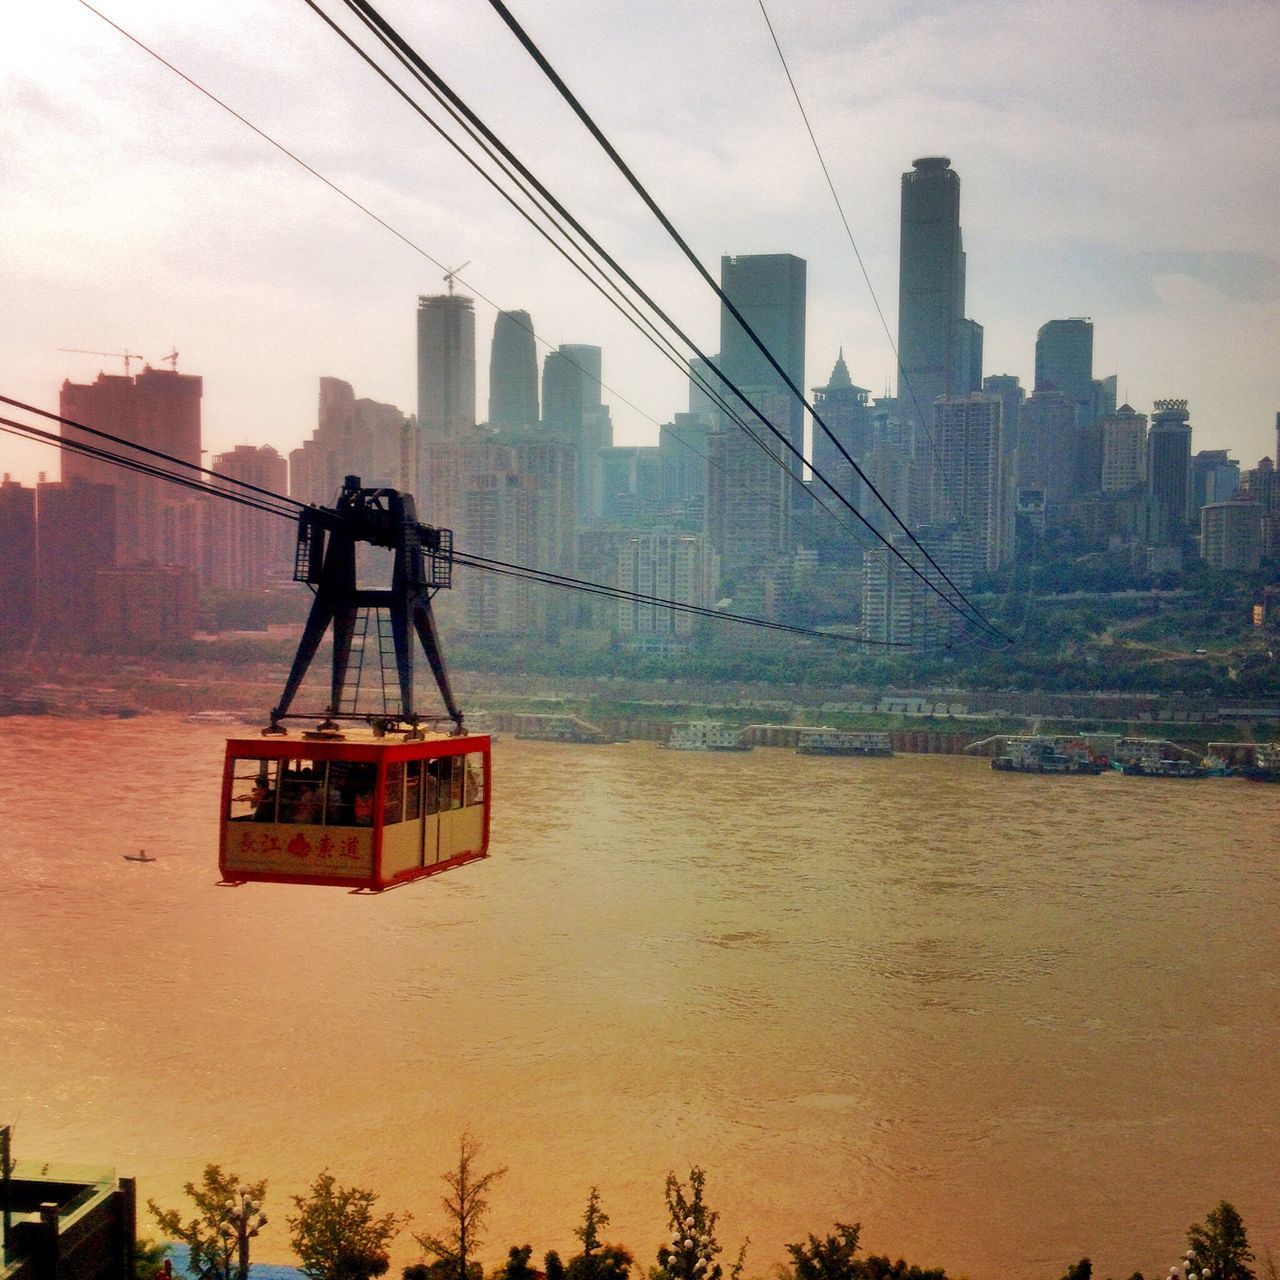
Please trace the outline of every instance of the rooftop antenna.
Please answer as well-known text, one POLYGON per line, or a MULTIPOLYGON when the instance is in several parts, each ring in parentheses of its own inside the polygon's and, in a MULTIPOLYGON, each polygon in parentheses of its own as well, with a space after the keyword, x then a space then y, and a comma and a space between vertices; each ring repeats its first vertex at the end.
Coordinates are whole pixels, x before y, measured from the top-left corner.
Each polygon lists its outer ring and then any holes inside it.
POLYGON ((58 348, 59 351, 81 354, 91 354, 116 358, 121 358, 124 362, 125 376, 130 376, 130 365, 132 361, 145 359, 142 355, 125 350, 121 352, 108 352, 82 349, 58 348))
POLYGON ((447 285, 449 296, 453 296, 454 290, 454 281, 457 274, 470 265, 470 259, 459 266, 447 271, 443 278, 447 285))

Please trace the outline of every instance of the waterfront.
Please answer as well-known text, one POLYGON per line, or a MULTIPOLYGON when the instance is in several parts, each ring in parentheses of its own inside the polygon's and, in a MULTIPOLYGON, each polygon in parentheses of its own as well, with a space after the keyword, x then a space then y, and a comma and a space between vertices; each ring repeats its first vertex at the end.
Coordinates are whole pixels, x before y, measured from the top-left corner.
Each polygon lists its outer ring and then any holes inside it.
POLYGON ((263 1258, 286 1259, 286 1201, 326 1165, 430 1226, 457 1132, 469 1124, 508 1177, 497 1187, 484 1261, 495 1265, 511 1243, 567 1248, 590 1183, 599 1183, 616 1238, 647 1264, 663 1232, 662 1177, 703 1163, 728 1254, 750 1232, 748 1275, 765 1275, 789 1240, 860 1218, 866 1247, 983 1278, 1053 1277, 1087 1252, 1100 1274, 1163 1270, 1181 1250, 1186 1226, 1223 1196, 1242 1211, 1256 1247, 1280 1251, 1280 1209, 1274 1198, 1280 1087, 1274 1067, 1280 963, 1280 790, 1236 781, 1007 776, 967 758, 827 759, 769 749, 733 756, 662 752, 649 743, 581 746, 503 740, 495 745, 494 855, 488 862, 371 900, 325 889, 215 888, 214 807, 223 736, 217 728, 154 716, 132 721, 0 720, 5 1008, 0 1056, 0 1118, 15 1122, 19 1157, 112 1163, 167 1205, 208 1159, 271 1182, 263 1258), (122 860, 140 847, 160 857, 154 865, 122 860))

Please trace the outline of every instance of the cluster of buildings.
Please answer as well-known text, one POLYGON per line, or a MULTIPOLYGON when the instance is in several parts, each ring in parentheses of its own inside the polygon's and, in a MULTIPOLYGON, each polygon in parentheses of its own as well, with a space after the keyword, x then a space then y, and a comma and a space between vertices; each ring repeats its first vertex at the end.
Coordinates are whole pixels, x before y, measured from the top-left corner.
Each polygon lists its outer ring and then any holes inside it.
MULTIPOLYGON (((1194 554, 1221 570, 1251 570, 1280 554, 1280 484, 1271 458, 1246 471, 1223 450, 1193 451, 1187 402, 1156 400, 1150 415, 1116 403, 1116 377, 1094 377, 1092 321, 1078 317, 1049 320, 1037 334, 1032 388, 1012 374, 983 375, 983 326, 966 314, 966 263, 960 219, 960 178, 945 157, 922 158, 902 178, 897 394, 877 397, 854 383, 841 351, 825 384, 811 389, 816 422, 786 385, 804 386, 806 262, 787 253, 722 258, 720 352, 691 362, 688 406, 662 426, 655 446, 617 446, 602 391, 600 347, 566 343, 540 357, 528 312, 499 312, 492 332, 486 412, 477 403, 474 300, 455 291, 417 299, 417 412, 358 397, 346 381, 321 378, 316 431, 285 459, 270 447, 240 446, 211 460, 214 473, 308 502, 329 504, 347 474, 415 493, 421 518, 454 531, 455 545, 471 554, 704 607, 731 599, 735 611, 786 617, 800 595, 817 590, 870 639, 927 644, 951 635, 957 615, 861 528, 835 495, 848 499, 925 577, 967 593, 976 577, 1036 551, 1047 535, 1067 535, 1073 548, 1123 551, 1139 575, 1176 571, 1194 554), (732 312, 747 320, 775 358, 767 361, 732 312)), ((65 451, 61 481, 0 485, 0 541, 16 550, 0 570, 0 641, 86 627, 96 639, 151 641, 190 632, 199 585, 249 592, 290 576, 292 533, 284 521, 65 451)), ((468 571, 439 602, 444 625, 455 630, 673 654, 692 644, 694 619, 659 606, 559 591, 514 577, 468 571)), ((178 373, 175 366, 62 386, 62 415, 199 465, 201 378, 178 373)))

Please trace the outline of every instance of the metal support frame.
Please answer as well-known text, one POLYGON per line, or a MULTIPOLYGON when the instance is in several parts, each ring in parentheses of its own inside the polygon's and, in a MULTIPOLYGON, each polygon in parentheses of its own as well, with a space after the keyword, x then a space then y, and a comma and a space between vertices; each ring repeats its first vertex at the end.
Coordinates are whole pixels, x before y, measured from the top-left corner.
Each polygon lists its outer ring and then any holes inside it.
POLYGON ((346 715, 341 710, 358 610, 385 609, 390 616, 400 697, 399 720, 415 726, 419 718, 414 708, 412 636, 416 632, 456 733, 463 733, 463 717, 452 692, 431 607, 431 596, 451 582, 452 532, 418 523, 413 496, 390 488, 362 488, 359 477, 347 476, 334 508, 310 508, 300 515, 295 577, 315 587, 315 598, 279 704, 271 712, 272 731, 286 715, 328 628, 334 628, 330 699, 325 722, 366 717, 346 715), (383 590, 360 589, 357 580, 357 544, 362 542, 394 551, 391 586, 383 590))

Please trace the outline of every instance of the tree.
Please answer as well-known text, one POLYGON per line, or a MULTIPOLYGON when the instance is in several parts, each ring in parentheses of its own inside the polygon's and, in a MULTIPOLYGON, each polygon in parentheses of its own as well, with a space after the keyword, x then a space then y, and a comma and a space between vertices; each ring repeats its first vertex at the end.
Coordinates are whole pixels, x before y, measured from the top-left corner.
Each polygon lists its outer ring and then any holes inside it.
POLYGON ((407 1221, 407 1216, 394 1213, 376 1216, 372 1210, 378 1196, 368 1189, 340 1186, 327 1170, 318 1175, 306 1195, 291 1197, 298 1213, 288 1219, 292 1246, 302 1265, 301 1269, 312 1280, 370 1280, 387 1272, 389 1265, 387 1246, 407 1221))
POLYGON ((481 1243, 480 1231, 490 1206, 488 1196, 490 1189, 507 1171, 506 1167, 480 1174, 475 1166, 481 1147, 469 1131, 460 1137, 457 1166, 441 1175, 450 1191, 440 1200, 449 1224, 442 1235, 415 1233, 415 1238, 422 1249, 443 1263, 442 1280, 470 1280, 470 1259, 481 1243))
POLYGON ((848 1280, 861 1274, 862 1266, 854 1260, 860 1236, 860 1224, 835 1223, 835 1235, 828 1234, 822 1241, 810 1233, 806 1243, 787 1244, 786 1249, 792 1260, 792 1270, 795 1280, 848 1280))
POLYGON ((170 1248, 166 1243, 153 1241, 149 1238, 138 1238, 134 1248, 134 1269, 136 1280, 155 1280, 161 1273, 170 1248))
POLYGON ((610 1218, 601 1207, 598 1187, 593 1185, 590 1190, 589 1197, 584 1213, 582 1225, 574 1229, 574 1234, 582 1242, 584 1255, 589 1256, 600 1247, 599 1229, 610 1223, 610 1218))
POLYGON ((527 1244, 523 1246, 511 1246, 508 1253, 508 1258, 504 1266, 494 1273, 493 1280, 531 1280, 536 1273, 530 1265, 532 1246, 527 1244))
POLYGON ((1249 1246, 1246 1229, 1239 1213, 1231 1204, 1223 1200, 1207 1214, 1203 1225, 1197 1223, 1189 1229, 1187 1241, 1197 1266, 1210 1271, 1214 1280, 1255 1280, 1255 1273, 1247 1264, 1256 1258, 1249 1246))
POLYGON ((148 1200, 148 1208, 166 1235, 185 1244, 189 1251, 188 1269, 200 1280, 248 1280, 248 1240, 266 1225, 266 1218, 260 1215, 254 1220, 248 1210, 261 1205, 265 1195, 266 1180, 245 1184, 233 1173, 223 1173, 219 1165, 209 1164, 203 1171, 200 1186, 187 1182, 183 1191, 194 1203, 199 1215, 184 1223, 178 1210, 162 1210, 154 1200, 148 1200))
POLYGON ((688 1192, 672 1172, 668 1174, 665 1186, 665 1195, 672 1234, 670 1242, 659 1247, 657 1258, 660 1268, 676 1280, 721 1280, 722 1268, 715 1258, 722 1250, 713 1233, 719 1214, 707 1207, 704 1200, 705 1172, 696 1166, 690 1171, 688 1192))
POLYGON ((1091 1280, 1092 1274, 1092 1266, 1090 1258, 1086 1257, 1068 1268, 1062 1280, 1091 1280))
POLYGON ((552 1249, 544 1256, 544 1270, 547 1280, 565 1280, 565 1266, 558 1252, 552 1249))

